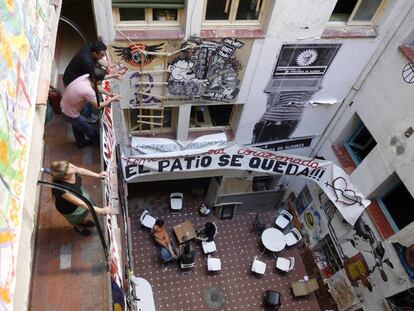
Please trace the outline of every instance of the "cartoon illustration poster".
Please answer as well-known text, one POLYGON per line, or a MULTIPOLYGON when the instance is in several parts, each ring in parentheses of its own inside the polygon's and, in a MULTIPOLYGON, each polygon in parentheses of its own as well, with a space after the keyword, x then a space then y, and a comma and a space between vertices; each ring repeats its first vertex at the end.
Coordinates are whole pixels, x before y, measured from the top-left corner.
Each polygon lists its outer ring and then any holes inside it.
POLYGON ((120 89, 125 98, 121 103, 123 108, 135 108, 140 105, 147 106, 159 106, 163 99, 168 104, 173 104, 179 102, 202 102, 206 104, 215 102, 224 103, 232 103, 236 102, 251 48, 252 41, 246 40, 241 40, 234 38, 226 38, 218 40, 205 40, 198 38, 191 38, 186 41, 173 41, 165 42, 157 41, 132 43, 128 46, 122 46, 122 42, 113 45, 110 52, 112 61, 122 63, 128 66, 129 70, 124 79, 120 84, 120 89))

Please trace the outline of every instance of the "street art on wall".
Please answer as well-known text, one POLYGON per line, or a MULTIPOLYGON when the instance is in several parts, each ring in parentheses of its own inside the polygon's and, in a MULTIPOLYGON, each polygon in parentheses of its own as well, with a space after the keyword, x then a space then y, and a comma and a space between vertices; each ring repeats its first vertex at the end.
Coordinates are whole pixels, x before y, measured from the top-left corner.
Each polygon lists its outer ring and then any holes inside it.
POLYGON ((244 42, 233 38, 225 38, 221 40, 209 41, 194 37, 186 41, 173 41, 163 42, 157 41, 130 43, 127 47, 118 42, 110 48, 111 61, 115 63, 122 63, 130 69, 126 74, 123 81, 117 81, 124 98, 121 102, 122 109, 133 108, 140 106, 159 106, 163 99, 168 102, 196 101, 229 103, 235 101, 239 92, 245 66, 248 60, 252 42, 248 41, 244 42))
POLYGON ((169 95, 183 97, 182 99, 192 100, 197 99, 228 102, 236 98, 239 92, 240 82, 239 72, 242 68, 240 61, 234 55, 235 51, 243 47, 244 43, 235 39, 225 38, 220 42, 199 40, 201 39, 192 40, 195 44, 193 49, 183 51, 173 60, 169 64, 168 69, 170 73, 168 84, 169 95))
POLYGON ((28 153, 30 144, 40 68, 41 49, 46 17, 44 13, 49 2, 45 0, 37 0, 29 5, 27 1, 17 0, 0 0, 0 265, 1 269, 0 278, 0 310, 13 310, 13 297, 15 284, 16 260, 19 248, 25 180, 28 163, 28 153))
POLYGON ((163 48, 164 43, 157 44, 153 45, 148 45, 137 43, 139 44, 134 44, 127 47, 112 46, 116 55, 126 62, 132 66, 136 66, 140 67, 142 65, 144 66, 149 64, 158 56, 150 54, 144 54, 139 51, 154 53, 155 52, 160 52, 163 48))
MULTIPOLYGON (((265 112, 261 118, 254 127, 252 143, 256 143, 282 140, 291 138, 300 123, 302 119, 304 109, 312 104, 310 102, 313 95, 320 89, 323 78, 341 45, 339 44, 289 44, 282 46, 273 75, 268 82, 264 90, 267 95, 267 103, 265 112)), ((316 133, 308 133, 308 135, 312 135, 316 133)))

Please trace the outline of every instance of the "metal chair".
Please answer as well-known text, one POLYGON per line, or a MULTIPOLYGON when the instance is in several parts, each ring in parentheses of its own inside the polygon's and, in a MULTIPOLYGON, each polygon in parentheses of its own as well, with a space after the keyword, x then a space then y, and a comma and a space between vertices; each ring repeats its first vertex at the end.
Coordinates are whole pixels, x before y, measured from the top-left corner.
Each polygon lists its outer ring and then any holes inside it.
POLYGON ((285 229, 290 222, 292 221, 293 217, 293 215, 286 210, 282 210, 279 215, 276 219, 275 222, 276 226, 280 228, 281 229, 285 229))
POLYGON ((212 253, 216 251, 216 245, 214 241, 208 242, 202 241, 202 246, 204 254, 208 254, 212 253))
POLYGON ((289 246, 295 245, 297 243, 302 239, 302 235, 301 234, 296 228, 292 228, 289 233, 285 235, 286 245, 289 246))
POLYGON ((260 275, 264 275, 266 270, 266 263, 263 262, 257 259, 257 256, 255 256, 253 260, 252 266, 251 269, 252 272, 260 275))
POLYGON ((175 192, 177 193, 171 193, 170 198, 170 207, 172 211, 179 211, 182 209, 183 199, 183 194, 181 193, 175 192))
POLYGON ((218 258, 214 258, 209 255, 207 259, 207 267, 208 271, 212 271, 212 272, 216 271, 220 271, 221 269, 221 260, 218 258))
POLYGON ((141 225, 150 229, 151 229, 154 227, 156 220, 157 219, 149 214, 151 213, 147 210, 144 210, 140 217, 140 221, 141 225))
POLYGON ((293 257, 289 257, 288 259, 283 257, 278 257, 276 263, 276 268, 281 271, 285 272, 289 272, 290 271, 294 268, 295 262, 295 258, 293 257))

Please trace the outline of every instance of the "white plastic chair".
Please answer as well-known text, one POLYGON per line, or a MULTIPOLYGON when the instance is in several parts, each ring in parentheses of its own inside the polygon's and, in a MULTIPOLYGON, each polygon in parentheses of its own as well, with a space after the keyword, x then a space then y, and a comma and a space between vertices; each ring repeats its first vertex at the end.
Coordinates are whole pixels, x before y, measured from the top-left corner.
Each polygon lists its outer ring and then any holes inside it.
POLYGON ((266 263, 263 262, 257 259, 257 256, 255 256, 253 260, 252 267, 251 266, 251 271, 257 274, 264 275, 266 270, 266 263))
POLYGON ((214 258, 209 255, 207 259, 207 267, 208 271, 220 271, 221 269, 221 260, 218 258, 214 258))
POLYGON ((280 229, 284 229, 292 220, 293 219, 293 215, 286 210, 282 210, 277 218, 276 217, 275 223, 280 229))
POLYGON ((150 229, 152 229, 155 224, 156 220, 157 219, 149 214, 151 213, 147 210, 144 210, 140 217, 140 221, 141 225, 150 229))
POLYGON ((207 254, 212 253, 216 251, 216 245, 214 241, 209 242, 203 241, 202 242, 202 246, 204 254, 207 254))
POLYGON ((175 192, 177 193, 171 193, 170 198, 170 206, 172 211, 178 211, 182 209, 183 199, 183 194, 181 193, 175 192))
POLYGON ((302 239, 302 235, 301 234, 296 228, 292 228, 290 232, 287 234, 285 236, 286 245, 289 246, 295 245, 297 243, 302 239))
POLYGON ((287 272, 291 271, 294 267, 295 263, 295 258, 293 257, 286 258, 280 257, 278 257, 276 263, 276 268, 282 271, 287 272))

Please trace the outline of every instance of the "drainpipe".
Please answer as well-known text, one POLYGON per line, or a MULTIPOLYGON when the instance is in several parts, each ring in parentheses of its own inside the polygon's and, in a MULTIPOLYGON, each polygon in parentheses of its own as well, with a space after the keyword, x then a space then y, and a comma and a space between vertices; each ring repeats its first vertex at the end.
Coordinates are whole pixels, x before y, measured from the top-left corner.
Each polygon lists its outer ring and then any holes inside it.
POLYGON ((345 105, 345 103, 352 103, 355 96, 368 76, 371 72, 378 60, 384 52, 391 42, 392 39, 406 18, 410 13, 414 6, 414 2, 410 1, 399 1, 392 10, 394 12, 401 12, 391 25, 389 30, 383 37, 373 55, 356 81, 342 103, 333 116, 322 134, 322 138, 313 149, 310 155, 312 157, 318 154, 318 153, 325 144, 333 130, 335 126, 334 126, 341 118, 349 105, 345 105))

